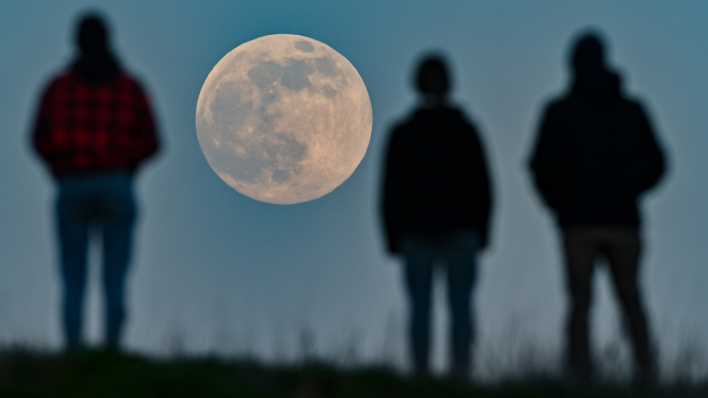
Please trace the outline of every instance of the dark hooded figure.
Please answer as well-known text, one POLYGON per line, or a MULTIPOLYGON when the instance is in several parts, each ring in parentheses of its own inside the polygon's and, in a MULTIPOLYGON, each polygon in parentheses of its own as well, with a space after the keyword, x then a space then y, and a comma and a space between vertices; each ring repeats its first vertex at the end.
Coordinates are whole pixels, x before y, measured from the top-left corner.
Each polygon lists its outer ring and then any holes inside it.
POLYGON ((640 230, 641 220, 638 202, 641 196, 657 185, 665 171, 665 160, 653 127, 641 104, 624 94, 619 73, 608 68, 603 41, 598 34, 590 32, 580 35, 573 48, 569 62, 573 77, 569 91, 547 106, 542 118, 530 164, 533 181, 543 201, 553 214, 560 228, 565 256, 566 286, 570 301, 566 326, 566 359, 573 376, 586 380, 592 378, 595 370, 591 358, 589 326, 593 273, 596 261, 602 259, 606 261, 624 318, 628 335, 631 339, 637 374, 642 382, 652 382, 656 376, 656 361, 646 314, 639 286, 639 263, 642 246, 640 230))
POLYGON ((403 120, 393 128, 386 155, 382 203, 382 212, 387 248, 391 254, 403 256, 405 281, 410 307, 409 346, 415 372, 424 375, 429 372, 431 299, 432 281, 436 263, 441 261, 447 277, 448 306, 450 313, 450 374, 465 380, 469 375, 473 328, 470 305, 471 293, 476 277, 477 254, 488 245, 492 197, 487 162, 478 130, 462 111, 450 103, 449 94, 452 84, 445 60, 438 56, 430 56, 423 59, 417 70, 415 84, 420 96, 420 104, 403 120))
POLYGON ((71 351, 82 346, 83 303, 86 289, 87 263, 87 249, 92 238, 100 239, 103 252, 103 280, 105 311, 104 345, 111 349, 119 349, 127 314, 125 307, 125 284, 131 257, 132 239, 137 211, 133 188, 134 178, 140 166, 157 152, 159 145, 157 132, 148 99, 139 83, 124 70, 112 52, 108 26, 98 14, 88 14, 80 18, 75 34, 76 56, 67 68, 52 79, 42 95, 32 134, 33 147, 55 180, 57 190, 55 216, 63 290, 62 301, 62 321, 65 346, 71 351))

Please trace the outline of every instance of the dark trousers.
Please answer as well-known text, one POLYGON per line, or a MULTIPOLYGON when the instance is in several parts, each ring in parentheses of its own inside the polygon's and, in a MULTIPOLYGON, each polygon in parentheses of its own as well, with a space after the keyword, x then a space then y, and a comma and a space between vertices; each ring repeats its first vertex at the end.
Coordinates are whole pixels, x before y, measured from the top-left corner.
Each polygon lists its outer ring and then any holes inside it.
POLYGON ((131 254, 133 228, 136 215, 136 206, 133 193, 131 176, 120 174, 111 174, 88 177, 71 177, 60 179, 58 197, 56 203, 56 229, 58 237, 60 256, 60 268, 63 291, 62 306, 62 319, 64 343, 67 349, 76 349, 82 345, 83 308, 86 288, 88 247, 91 238, 100 239, 103 263, 102 276, 105 310, 104 344, 109 348, 119 348, 126 318, 125 297, 125 287, 131 254))
POLYGON ((409 333, 409 349, 413 362, 415 372, 420 375, 430 374, 429 366, 431 331, 431 305, 433 278, 436 261, 440 261, 446 276, 447 288, 447 302, 451 320, 449 346, 450 372, 452 376, 465 379, 469 376, 470 354, 474 331, 471 310, 471 294, 477 274, 476 258, 481 244, 477 232, 468 232, 453 235, 448 238, 432 241, 421 239, 412 239, 404 241, 403 248, 405 259, 405 284, 410 304, 409 333))
POLYGON ((613 227, 576 227, 564 231, 563 237, 565 256, 567 293, 570 299, 566 327, 566 360, 570 370, 576 377, 589 378, 593 376, 594 368, 591 356, 589 329, 589 321, 592 298, 592 282, 597 260, 602 259, 606 261, 617 300, 620 306, 624 321, 625 331, 631 342, 638 376, 649 380, 656 376, 656 365, 646 313, 641 295, 639 277, 641 242, 639 231, 635 228, 613 227))

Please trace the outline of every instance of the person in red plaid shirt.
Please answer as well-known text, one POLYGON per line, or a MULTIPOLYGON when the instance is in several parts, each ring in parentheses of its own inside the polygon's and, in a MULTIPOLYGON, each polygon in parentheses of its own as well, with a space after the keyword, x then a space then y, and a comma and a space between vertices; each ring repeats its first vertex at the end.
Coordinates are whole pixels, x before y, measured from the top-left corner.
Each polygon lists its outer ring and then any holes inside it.
POLYGON ((105 346, 110 349, 119 349, 126 319, 125 284, 131 256, 132 237, 137 214, 132 181, 139 168, 158 151, 159 141, 149 101, 140 84, 123 69, 111 50, 109 29, 101 16, 88 14, 79 19, 76 32, 77 56, 67 69, 52 80, 42 95, 32 134, 33 147, 57 183, 58 191, 55 207, 63 289, 62 316, 65 348, 72 350, 82 347, 83 304, 86 287, 88 245, 91 237, 101 238, 103 254, 103 283, 105 298, 105 346))

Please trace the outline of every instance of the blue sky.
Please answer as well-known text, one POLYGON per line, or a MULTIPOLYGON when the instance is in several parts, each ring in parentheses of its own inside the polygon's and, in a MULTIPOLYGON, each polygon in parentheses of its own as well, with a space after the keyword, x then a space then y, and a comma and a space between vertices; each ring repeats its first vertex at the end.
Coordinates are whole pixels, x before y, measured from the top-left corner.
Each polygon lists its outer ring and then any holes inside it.
MULTIPOLYGON (((117 49, 129 69, 141 77, 153 97, 167 148, 137 181, 143 210, 131 283, 132 322, 127 340, 131 348, 159 353, 178 345, 191 351, 250 352, 267 359, 293 357, 303 330, 313 330, 318 351, 331 356, 357 341, 363 359, 401 358, 405 310, 397 262, 384 253, 376 210, 382 153, 388 127, 415 103, 408 80, 414 60, 422 51, 437 49, 450 55, 457 84, 455 98, 481 126, 490 155, 498 198, 492 251, 482 258, 481 280, 476 295, 482 351, 508 350, 509 338, 537 340, 552 355, 557 352, 564 302, 556 230, 532 191, 524 166, 542 104, 566 85, 565 60, 568 45, 575 32, 592 25, 603 30, 611 41, 611 61, 626 73, 628 90, 648 104, 671 159, 671 173, 665 184, 645 201, 647 250, 643 277, 651 313, 667 357, 692 338, 708 346, 708 312, 703 311, 708 281, 706 231, 708 192, 702 183, 708 160, 704 153, 707 143, 708 54, 705 50, 707 4, 703 2, 625 1, 566 2, 547 0, 530 2, 460 1, 150 1, 11 1, 3 4, 1 50, 0 130, 5 136, 0 150, 2 275, 0 279, 0 340, 58 345, 58 292, 51 213, 53 185, 27 147, 28 130, 38 91, 47 79, 71 58, 70 34, 75 15, 87 7, 103 10, 113 23, 117 49), (346 56, 357 68, 368 86, 374 110, 374 130, 368 154, 351 179, 334 193, 316 202, 286 207, 258 203, 232 191, 211 172, 199 148, 193 121, 198 92, 211 67, 228 51, 245 41, 270 33, 296 33, 322 40, 346 56)), ((600 276, 595 317, 598 343, 617 339, 618 325, 605 277, 600 276)), ((96 283, 91 292, 91 336, 99 336, 99 297, 96 283)), ((445 313, 439 310, 438 327, 444 326, 445 313)))

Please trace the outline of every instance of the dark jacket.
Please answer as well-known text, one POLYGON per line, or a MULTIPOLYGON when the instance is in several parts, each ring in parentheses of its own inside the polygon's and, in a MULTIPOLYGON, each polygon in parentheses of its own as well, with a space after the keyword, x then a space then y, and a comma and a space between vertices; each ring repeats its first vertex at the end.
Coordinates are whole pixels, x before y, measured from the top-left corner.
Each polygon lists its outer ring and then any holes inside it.
POLYGON ((537 189, 547 206, 554 212, 561 227, 596 225, 629 226, 640 226, 639 196, 658 184, 665 171, 665 159, 647 115, 640 103, 625 96, 622 92, 620 75, 608 70, 603 70, 584 76, 577 77, 570 91, 561 98, 551 102, 545 110, 530 163, 531 172, 537 189))
POLYGON ((395 254, 400 253, 401 237, 411 236, 433 239, 461 230, 475 229, 480 233, 483 246, 488 242, 492 197, 488 168, 485 155, 478 131, 459 109, 448 106, 416 109, 411 116, 395 126, 391 134, 386 154, 382 206, 382 213, 388 251, 395 254))

